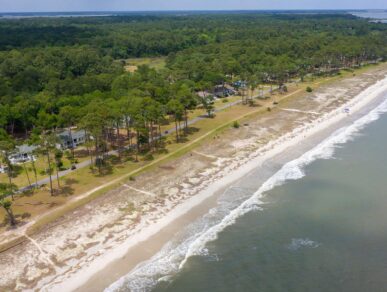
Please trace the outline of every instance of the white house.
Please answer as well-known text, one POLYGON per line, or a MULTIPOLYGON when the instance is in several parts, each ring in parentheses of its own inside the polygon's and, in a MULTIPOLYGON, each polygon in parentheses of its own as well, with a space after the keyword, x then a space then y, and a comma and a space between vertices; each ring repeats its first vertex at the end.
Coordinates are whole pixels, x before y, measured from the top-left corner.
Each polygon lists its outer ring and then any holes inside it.
POLYGON ((33 153, 37 148, 38 147, 33 145, 29 145, 23 144, 25 145, 16 146, 16 151, 9 156, 9 159, 12 164, 15 164, 27 162, 34 160, 35 160, 33 153))

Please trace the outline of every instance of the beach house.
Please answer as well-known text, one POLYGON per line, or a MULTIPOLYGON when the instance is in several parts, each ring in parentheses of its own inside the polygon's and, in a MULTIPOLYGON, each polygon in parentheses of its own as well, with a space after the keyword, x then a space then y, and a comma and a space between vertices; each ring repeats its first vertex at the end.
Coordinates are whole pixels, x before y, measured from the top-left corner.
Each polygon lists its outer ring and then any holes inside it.
POLYGON ((11 163, 14 164, 22 163, 31 161, 35 159, 34 154, 33 156, 34 152, 38 147, 37 146, 24 144, 25 145, 16 146, 16 150, 8 157, 11 163))
POLYGON ((63 150, 74 148, 86 142, 86 131, 84 130, 74 130, 72 131, 66 130, 58 134, 59 141, 59 145, 58 143, 57 147, 63 150))
POLYGON ((228 97, 236 94, 236 91, 231 85, 227 84, 223 84, 219 85, 216 85, 214 89, 214 96, 219 97, 217 98, 228 97))

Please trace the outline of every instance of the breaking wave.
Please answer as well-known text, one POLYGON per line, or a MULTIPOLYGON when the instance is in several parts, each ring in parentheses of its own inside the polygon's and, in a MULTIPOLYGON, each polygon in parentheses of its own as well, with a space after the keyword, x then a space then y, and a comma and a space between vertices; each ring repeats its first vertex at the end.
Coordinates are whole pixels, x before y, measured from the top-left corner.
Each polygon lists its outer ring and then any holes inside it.
MULTIPOLYGON (((287 163, 264 183, 261 186, 255 193, 242 202, 233 203, 229 202, 211 210, 208 214, 187 228, 185 235, 181 238, 170 242, 164 246, 164 248, 149 260, 140 264, 128 274, 104 290, 107 292, 136 291, 150 291, 159 281, 172 281, 175 274, 182 269, 190 257, 202 255, 216 257, 216 255, 210 255, 206 246, 208 243, 217 239, 219 234, 229 226, 233 225, 238 218, 252 211, 261 210, 263 202, 262 201, 263 195, 275 187, 282 185, 286 182, 292 180, 297 180, 305 176, 304 167, 319 159, 329 159, 333 157, 335 149, 340 145, 352 140, 365 126, 378 119, 383 113, 387 112, 387 100, 384 100, 381 104, 364 116, 360 118, 348 126, 339 129, 315 147, 298 158, 287 163)), ((298 247, 302 246, 315 247, 319 244, 307 239, 298 239, 290 244, 290 248, 298 247)), ((365 94, 370 94, 370 88, 362 93, 365 94)), ((386 87, 386 82, 382 82, 382 87, 386 87)), ((375 89, 380 89, 380 85, 375 89)), ((228 191, 232 191, 231 187, 228 191)))
POLYGON ((291 241, 291 242, 287 247, 289 250, 296 251, 302 248, 316 248, 320 246, 320 244, 307 238, 303 239, 304 238, 293 238, 291 241))

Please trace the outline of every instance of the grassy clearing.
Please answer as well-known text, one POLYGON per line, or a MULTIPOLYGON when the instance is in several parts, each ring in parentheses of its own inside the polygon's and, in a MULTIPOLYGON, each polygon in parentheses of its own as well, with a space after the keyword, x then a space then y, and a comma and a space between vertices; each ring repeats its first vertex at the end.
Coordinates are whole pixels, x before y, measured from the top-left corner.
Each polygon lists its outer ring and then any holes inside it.
POLYGON ((133 58, 125 60, 126 65, 125 66, 125 70, 129 72, 135 72, 138 68, 138 67, 142 65, 146 65, 153 69, 160 70, 164 68, 165 68, 166 62, 166 57, 156 57, 150 58, 133 58))

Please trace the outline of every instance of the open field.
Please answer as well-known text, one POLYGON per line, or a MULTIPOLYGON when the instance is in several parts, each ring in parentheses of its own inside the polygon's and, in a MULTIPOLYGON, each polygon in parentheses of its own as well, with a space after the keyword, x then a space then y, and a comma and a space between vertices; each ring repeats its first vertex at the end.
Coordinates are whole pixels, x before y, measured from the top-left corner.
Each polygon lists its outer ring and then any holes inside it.
POLYGON ((125 60, 125 70, 128 72, 135 72, 138 68, 139 66, 146 65, 154 69, 159 70, 164 68, 166 64, 166 58, 164 57, 156 57, 152 58, 148 57, 149 58, 133 58, 125 60))

